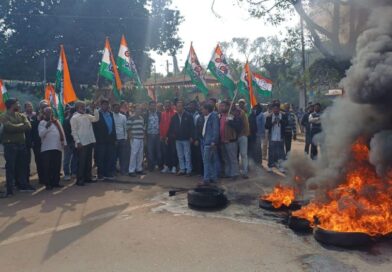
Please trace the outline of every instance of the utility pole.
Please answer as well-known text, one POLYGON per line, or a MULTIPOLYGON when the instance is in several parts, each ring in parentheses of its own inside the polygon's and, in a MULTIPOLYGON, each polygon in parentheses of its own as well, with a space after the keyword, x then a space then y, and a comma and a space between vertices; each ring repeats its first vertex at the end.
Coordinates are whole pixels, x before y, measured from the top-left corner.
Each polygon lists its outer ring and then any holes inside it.
POLYGON ((304 23, 302 18, 302 16, 300 20, 301 30, 301 35, 302 55, 302 59, 303 79, 303 90, 304 91, 300 92, 300 96, 299 103, 301 109, 302 107, 305 111, 307 104, 307 85, 305 73, 306 73, 306 66, 305 51, 305 47, 304 28, 304 23))
POLYGON ((44 54, 44 78, 43 81, 45 87, 46 84, 46 57, 44 54))

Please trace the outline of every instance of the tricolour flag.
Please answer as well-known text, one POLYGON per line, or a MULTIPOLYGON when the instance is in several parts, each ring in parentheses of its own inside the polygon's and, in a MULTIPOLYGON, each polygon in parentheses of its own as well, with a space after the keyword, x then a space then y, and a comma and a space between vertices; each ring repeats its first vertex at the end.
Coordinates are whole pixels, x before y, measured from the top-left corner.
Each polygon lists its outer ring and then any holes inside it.
POLYGON ((230 97, 233 98, 234 94, 234 91, 236 87, 233 79, 230 73, 230 69, 225 57, 219 45, 220 44, 218 44, 208 65, 208 68, 217 80, 224 86, 229 90, 230 97))
POLYGON ((185 65, 185 73, 190 77, 193 84, 195 84, 198 89, 206 96, 208 95, 208 90, 204 77, 204 72, 202 67, 201 66, 193 47, 191 43, 191 45, 190 50, 185 65))
POLYGON ((133 79, 137 86, 137 87, 141 88, 142 84, 136 68, 136 66, 131 56, 129 48, 126 40, 124 34, 121 39, 120 47, 117 59, 118 70, 125 75, 132 79, 133 79))
POLYGON ((8 93, 6 88, 3 82, 3 80, 0 80, 0 110, 1 112, 6 111, 5 101, 6 102, 8 98, 8 93))
POLYGON ((272 82, 271 80, 266 78, 259 74, 255 73, 253 73, 253 83, 255 92, 256 92, 263 96, 270 97, 272 94, 272 82))
POLYGON ((61 45, 59 60, 57 68, 56 76, 56 80, 55 91, 58 97, 58 103, 56 103, 56 109, 55 113, 62 124, 64 120, 64 109, 65 105, 76 101, 77 99, 71 80, 69 69, 65 52, 63 45, 61 45))
POLYGON ((115 62, 110 45, 109 40, 110 39, 106 38, 104 51, 103 55, 99 72, 99 75, 111 81, 113 86, 113 91, 115 95, 118 99, 120 99, 122 95, 122 83, 118 72, 118 68, 115 62))
POLYGON ((253 82, 253 78, 251 70, 248 62, 246 62, 239 82, 238 85, 238 89, 239 93, 243 95, 247 101, 249 106, 252 108, 258 103, 254 94, 253 82))

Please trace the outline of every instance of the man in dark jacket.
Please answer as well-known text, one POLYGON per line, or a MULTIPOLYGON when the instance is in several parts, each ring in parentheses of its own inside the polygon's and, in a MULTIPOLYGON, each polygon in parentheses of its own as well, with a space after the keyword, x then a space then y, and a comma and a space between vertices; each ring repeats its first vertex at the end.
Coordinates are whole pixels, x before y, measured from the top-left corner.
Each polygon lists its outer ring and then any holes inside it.
POLYGON ((267 117, 266 120, 265 128, 269 130, 269 138, 268 171, 270 172, 272 171, 272 167, 276 166, 282 172, 286 172, 281 165, 282 159, 283 161, 285 157, 284 146, 284 137, 286 129, 287 123, 287 115, 280 111, 280 103, 274 103, 272 109, 272 114, 267 117))
POLYGON ((161 150, 160 143, 160 127, 161 113, 157 111, 157 105, 155 101, 149 101, 149 109, 147 113, 144 117, 145 122, 146 126, 147 140, 147 153, 148 171, 154 171, 155 167, 163 165, 162 160, 161 150))
POLYGON ((184 101, 178 100, 176 104, 176 108, 177 112, 172 118, 169 129, 169 137, 173 137, 176 142, 176 147, 180 170, 179 169, 178 175, 185 175, 191 176, 192 172, 191 153, 190 145, 193 140, 194 134, 194 125, 193 116, 189 113, 184 110, 184 101))
POLYGON ((309 119, 311 138, 311 159, 313 160, 317 159, 318 151, 317 144, 315 141, 314 137, 318 134, 322 132, 321 115, 321 105, 320 103, 316 103, 314 107, 314 112, 313 112, 309 115, 309 119))
POLYGON ((94 132, 96 141, 95 148, 98 180, 104 180, 102 179, 112 180, 114 179, 113 164, 115 157, 115 153, 116 133, 114 120, 113 115, 109 110, 109 101, 105 99, 101 99, 101 107, 99 113, 99 121, 94 123, 93 124, 94 132))
POLYGON ((313 113, 314 109, 314 105, 310 104, 307 110, 307 111, 302 118, 301 122, 301 126, 303 126, 305 130, 305 146, 304 150, 305 154, 309 154, 309 150, 311 143, 311 131, 310 127, 309 118, 310 114, 313 113))
POLYGON ((219 141, 219 118, 212 105, 207 103, 202 106, 202 115, 204 116, 199 118, 202 119, 201 140, 202 153, 204 169, 203 182, 205 184, 216 181, 218 177, 217 168, 216 164, 218 160, 217 146, 219 141))
POLYGON ((75 111, 75 107, 66 107, 66 118, 64 119, 63 128, 67 144, 68 145, 64 146, 63 162, 64 180, 67 181, 71 179, 71 177, 76 177, 77 173, 77 167, 78 163, 77 158, 77 150, 75 146, 75 142, 73 138, 72 133, 71 125, 70 121, 75 111))

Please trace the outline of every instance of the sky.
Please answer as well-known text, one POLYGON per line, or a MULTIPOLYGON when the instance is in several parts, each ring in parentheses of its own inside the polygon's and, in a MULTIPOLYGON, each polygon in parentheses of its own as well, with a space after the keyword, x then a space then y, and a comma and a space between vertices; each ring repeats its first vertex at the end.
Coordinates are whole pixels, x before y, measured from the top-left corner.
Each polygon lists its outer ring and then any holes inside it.
MULTIPOLYGON (((266 23, 261 19, 250 18, 248 13, 246 7, 239 7, 237 0, 216 0, 214 9, 218 16, 214 15, 211 9, 212 0, 173 0, 173 6, 179 9, 181 14, 185 18, 179 29, 179 35, 184 43, 184 47, 177 57, 181 69, 185 62, 192 41, 200 62, 205 66, 209 61, 216 44, 223 41, 229 41, 234 37, 244 37, 252 39, 263 36, 277 35, 281 32, 285 32, 285 26, 278 27, 272 26, 266 23)), ((156 54, 151 54, 152 58, 156 61, 156 70, 160 73, 166 74, 166 60, 169 60, 170 72, 173 68, 171 58, 167 56, 160 56, 156 54)), ((297 24, 294 17, 292 24, 297 24)))

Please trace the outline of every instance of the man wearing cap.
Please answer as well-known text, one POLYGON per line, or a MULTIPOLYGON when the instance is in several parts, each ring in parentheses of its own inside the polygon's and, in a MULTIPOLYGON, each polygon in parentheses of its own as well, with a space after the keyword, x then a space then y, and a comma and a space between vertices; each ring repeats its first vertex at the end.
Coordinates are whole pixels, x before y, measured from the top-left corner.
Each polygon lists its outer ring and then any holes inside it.
POLYGON ((4 148, 4 155, 6 163, 6 191, 2 197, 7 197, 13 195, 13 191, 14 181, 18 186, 19 191, 24 192, 32 192, 35 190, 28 182, 27 171, 28 167, 27 152, 25 141, 25 133, 31 129, 31 125, 26 116, 19 112, 20 108, 19 101, 15 98, 10 98, 5 102, 7 111, 4 115, 1 116, 0 123, 2 123, 4 127, 2 136, 2 140, 4 148))

